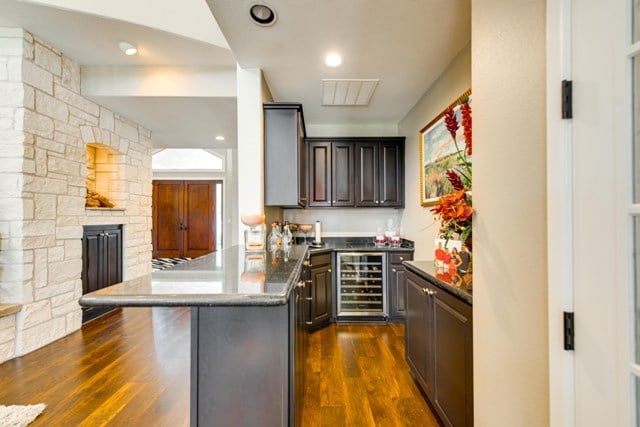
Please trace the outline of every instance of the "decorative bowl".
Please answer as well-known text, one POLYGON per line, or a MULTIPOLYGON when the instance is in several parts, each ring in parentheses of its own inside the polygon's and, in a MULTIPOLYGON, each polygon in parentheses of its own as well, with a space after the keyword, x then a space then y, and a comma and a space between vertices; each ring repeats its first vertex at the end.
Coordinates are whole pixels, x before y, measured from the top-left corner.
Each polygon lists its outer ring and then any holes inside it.
POLYGON ((299 224, 298 228, 301 232, 306 233, 310 232, 313 228, 313 224, 299 224))
POLYGON ((241 215, 240 219, 243 224, 249 226, 254 226, 262 224, 265 222, 265 215, 263 214, 248 214, 244 215, 241 215))

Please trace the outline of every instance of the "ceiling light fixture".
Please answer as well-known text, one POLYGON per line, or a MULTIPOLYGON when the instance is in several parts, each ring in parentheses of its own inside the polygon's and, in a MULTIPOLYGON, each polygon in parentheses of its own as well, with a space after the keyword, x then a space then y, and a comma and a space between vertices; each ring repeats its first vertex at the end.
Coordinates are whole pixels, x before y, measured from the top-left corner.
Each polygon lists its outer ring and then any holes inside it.
POLYGON ((119 42, 119 47, 125 54, 129 56, 136 55, 137 53, 137 48, 133 45, 125 41, 121 41, 123 42, 119 42))
POLYGON ((250 6, 249 11, 250 19, 256 24, 262 26, 270 26, 274 24, 276 20, 276 14, 273 8, 264 3, 255 3, 250 6))
POLYGON ((224 136, 220 135, 216 136, 215 139, 219 141, 223 141, 225 140, 224 136))
POLYGON ((325 64, 330 67, 337 67, 341 65, 343 61, 342 57, 339 54, 333 53, 329 54, 325 57, 325 64))

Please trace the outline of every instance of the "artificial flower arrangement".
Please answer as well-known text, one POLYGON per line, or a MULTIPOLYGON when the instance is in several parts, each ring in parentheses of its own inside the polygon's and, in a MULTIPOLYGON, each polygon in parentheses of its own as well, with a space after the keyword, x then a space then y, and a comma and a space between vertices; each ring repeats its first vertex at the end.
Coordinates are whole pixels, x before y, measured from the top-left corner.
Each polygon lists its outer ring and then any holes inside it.
POLYGON ((446 176, 455 191, 440 198, 435 207, 431 209, 435 216, 441 220, 440 235, 446 241, 457 238, 470 247, 472 232, 472 215, 474 211, 472 205, 471 193, 472 183, 472 164, 470 158, 472 154, 472 131, 471 108, 468 97, 461 101, 460 111, 461 119, 459 123, 453 108, 449 107, 444 113, 446 127, 453 139, 457 151, 458 165, 446 171, 446 176), (456 134, 461 124, 463 128, 464 146, 460 145, 456 138, 456 134))

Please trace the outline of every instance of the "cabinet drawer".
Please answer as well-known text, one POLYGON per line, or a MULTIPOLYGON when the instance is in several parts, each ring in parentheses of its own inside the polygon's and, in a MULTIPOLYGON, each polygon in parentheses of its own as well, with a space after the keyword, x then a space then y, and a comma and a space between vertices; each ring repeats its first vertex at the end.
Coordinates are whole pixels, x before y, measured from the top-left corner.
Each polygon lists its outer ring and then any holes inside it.
POLYGON ((389 255, 389 259, 391 264, 398 264, 403 262, 404 261, 408 261, 413 260, 413 253, 411 252, 390 252, 389 255))
POLYGON ((323 254, 315 254, 311 255, 310 260, 312 268, 313 267, 329 264, 331 263, 331 253, 325 253, 323 254))

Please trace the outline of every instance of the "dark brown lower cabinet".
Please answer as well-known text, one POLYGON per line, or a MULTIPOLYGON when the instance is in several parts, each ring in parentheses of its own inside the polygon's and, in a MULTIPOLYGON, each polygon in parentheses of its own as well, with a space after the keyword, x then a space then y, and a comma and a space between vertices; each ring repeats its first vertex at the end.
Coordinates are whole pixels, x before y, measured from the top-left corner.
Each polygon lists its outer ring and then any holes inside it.
MULTIPOLYGON (((122 248, 123 236, 122 225, 98 225, 84 227, 82 244, 83 252, 83 266, 82 275, 83 295, 122 281, 123 261, 122 248)), ((115 308, 112 307, 89 307, 83 309, 83 323, 115 308)))
POLYGON ((412 272, 407 270, 406 354, 407 360, 413 375, 424 391, 444 425, 456 427, 473 426, 473 389, 472 306, 459 299, 412 272))
POLYGON ((332 315, 332 282, 331 253, 325 253, 323 254, 315 254, 310 256, 310 278, 309 283, 311 287, 309 298, 309 319, 307 323, 309 330, 315 330, 330 324, 332 315))
POLYGON ((387 258, 388 262, 387 273, 387 277, 389 301, 389 321, 405 321, 407 300, 406 295, 407 291, 406 278, 406 269, 401 262, 413 260, 413 251, 407 251, 405 252, 390 252, 387 258))

